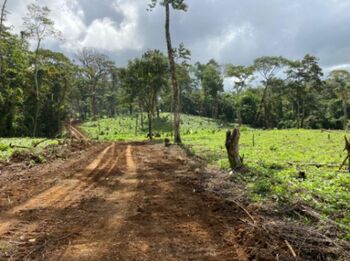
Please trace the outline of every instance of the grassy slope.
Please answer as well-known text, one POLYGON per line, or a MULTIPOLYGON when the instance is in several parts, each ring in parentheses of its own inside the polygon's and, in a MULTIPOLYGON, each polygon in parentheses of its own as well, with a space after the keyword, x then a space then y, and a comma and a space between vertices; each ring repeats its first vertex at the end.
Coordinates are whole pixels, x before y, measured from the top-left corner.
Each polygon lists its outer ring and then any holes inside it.
MULTIPOLYGON (((22 150, 24 149, 15 148, 11 148, 10 146, 11 144, 17 146, 28 147, 32 149, 33 149, 34 144, 41 141, 43 139, 23 138, 0 138, 0 160, 5 160, 9 158, 13 153, 14 151, 18 150, 22 150)), ((58 140, 47 140, 47 141, 41 143, 36 147, 36 151, 44 148, 52 144, 58 144, 58 140)))
MULTIPOLYGON (((340 131, 302 130, 256 130, 243 127, 241 137, 241 152, 245 157, 245 163, 252 171, 248 174, 241 175, 237 177, 246 184, 252 198, 258 201, 268 199, 279 202, 292 202, 301 201, 307 203, 327 216, 341 223, 343 227, 350 232, 349 226, 350 222, 350 174, 344 171, 339 172, 337 167, 324 167, 291 165, 288 163, 305 163, 340 164, 345 156, 344 149, 344 132, 340 131), (299 171, 305 171, 308 178, 304 181, 297 178, 299 171), (253 134, 255 138, 255 146, 253 146, 253 134)), ((193 152, 208 159, 209 163, 224 168, 228 168, 224 146, 225 132, 230 125, 210 119, 198 117, 183 115, 182 120, 183 142, 190 147, 193 152)), ((147 130, 139 131, 135 136, 135 118, 125 117, 120 117, 116 119, 104 119, 97 122, 88 122, 83 125, 83 129, 95 139, 106 140, 140 140, 145 139, 147 130)), ((162 114, 162 119, 155 122, 155 130, 162 134, 162 138, 171 136, 171 126, 169 122, 171 118, 169 114, 162 114)))

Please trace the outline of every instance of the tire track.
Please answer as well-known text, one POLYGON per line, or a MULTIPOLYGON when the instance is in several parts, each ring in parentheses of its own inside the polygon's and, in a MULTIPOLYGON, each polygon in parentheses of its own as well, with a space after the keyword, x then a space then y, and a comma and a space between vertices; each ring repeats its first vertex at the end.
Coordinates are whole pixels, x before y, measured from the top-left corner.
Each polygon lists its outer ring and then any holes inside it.
MULTIPOLYGON (((52 208, 58 208, 67 207, 69 203, 73 203, 70 197, 74 198, 69 193, 76 193, 76 190, 84 187, 84 181, 80 181, 76 179, 70 179, 64 180, 63 184, 58 184, 48 189, 36 196, 30 199, 26 202, 7 211, 4 215, 6 219, 0 217, 0 240, 4 234, 13 235, 17 231, 23 231, 23 221, 18 217, 20 213, 26 211, 35 209, 52 208)), ((100 153, 95 160, 88 165, 82 172, 77 175, 83 177, 87 175, 91 175, 97 170, 103 170, 105 166, 109 164, 109 161, 103 164, 103 159, 115 144, 109 146, 100 153)), ((37 226, 33 226, 34 228, 38 226, 38 223, 37 226)))

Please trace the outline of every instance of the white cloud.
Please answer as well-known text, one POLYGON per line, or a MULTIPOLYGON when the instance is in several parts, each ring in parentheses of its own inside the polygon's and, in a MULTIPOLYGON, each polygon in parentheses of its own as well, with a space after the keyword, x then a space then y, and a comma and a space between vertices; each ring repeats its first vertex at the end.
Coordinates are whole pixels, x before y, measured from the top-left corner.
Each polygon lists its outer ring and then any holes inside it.
POLYGON ((139 38, 139 17, 137 5, 133 1, 117 0, 113 2, 112 6, 115 10, 117 14, 121 15, 123 18, 122 22, 118 24, 109 17, 94 20, 88 28, 82 41, 80 41, 80 45, 86 47, 99 48, 108 51, 135 50, 140 50, 143 46, 142 39, 139 38))
MULTIPOLYGON (((350 54, 348 26, 350 22, 350 0, 311 0, 307 1, 303 0, 286 1, 274 0, 265 1, 257 0, 240 0, 236 1, 228 0, 186 0, 189 6, 189 12, 171 11, 171 32, 174 47, 183 42, 192 52, 192 62, 200 61, 204 63, 213 58, 217 59, 219 63, 251 64, 256 57, 264 55, 282 55, 290 59, 300 59, 307 53, 319 56, 321 65, 328 67, 338 64, 350 64, 350 54)), ((164 8, 158 7, 152 13, 146 12, 148 0, 38 0, 38 2, 51 8, 53 18, 57 27, 61 30, 65 41, 61 42, 50 40, 44 41, 44 47, 65 52, 69 54, 83 47, 93 47, 105 52, 118 62, 125 64, 128 60, 140 55, 144 50, 158 48, 165 52, 166 48, 164 36, 164 8)), ((8 4, 8 24, 15 25, 17 33, 21 30, 22 18, 25 14, 27 5, 35 0, 10 0, 8 4)))
MULTIPOLYGON (((96 48, 107 51, 140 50, 144 45, 139 33, 139 6, 140 1, 126 0, 117 0, 111 1, 110 6, 115 12, 116 16, 121 16, 120 24, 113 20, 113 17, 107 17, 93 20, 89 25, 85 24, 84 19, 85 14, 78 0, 43 0, 38 3, 48 6, 51 10, 51 16, 55 23, 56 28, 60 30, 64 39, 63 42, 58 43, 62 49, 68 52, 73 52, 84 47, 96 48)), ((13 0, 8 7, 10 14, 8 17, 8 23, 14 27, 16 32, 23 30, 22 25, 22 19, 25 15, 27 5, 34 1, 28 0, 13 0)), ((45 47, 49 48, 53 46, 57 46, 57 42, 50 39, 44 42, 45 47)))

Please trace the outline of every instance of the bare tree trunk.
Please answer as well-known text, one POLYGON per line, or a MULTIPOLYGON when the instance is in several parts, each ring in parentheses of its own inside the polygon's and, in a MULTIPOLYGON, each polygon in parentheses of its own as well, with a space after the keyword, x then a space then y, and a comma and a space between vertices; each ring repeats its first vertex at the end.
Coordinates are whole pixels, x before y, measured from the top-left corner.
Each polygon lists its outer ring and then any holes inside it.
POLYGON ((303 128, 304 128, 305 114, 305 110, 304 101, 302 101, 302 110, 301 123, 300 127, 303 128))
POLYGON ((181 143, 180 128, 180 93, 176 75, 176 68, 174 58, 173 50, 171 42, 170 27, 170 5, 168 1, 166 1, 165 6, 166 14, 165 29, 166 35, 166 39, 168 54, 169 65, 173 90, 173 95, 174 117, 174 142, 177 143, 181 143))
POLYGON ((57 108, 57 129, 58 133, 56 134, 60 134, 62 132, 61 111, 60 109, 66 97, 66 93, 68 88, 68 81, 66 78, 64 81, 64 89, 60 100, 59 100, 56 110, 57 108))
POLYGON ((239 104, 237 107, 237 111, 238 123, 240 127, 243 123, 243 121, 241 109, 241 105, 239 104))
POLYGON ((136 121, 135 126, 135 136, 137 136, 138 132, 138 120, 139 116, 137 113, 135 120, 136 121))
MULTIPOLYGON (((265 109, 266 105, 266 99, 268 87, 268 83, 266 83, 265 87, 261 101, 259 105, 259 108, 256 114, 255 118, 255 122, 256 122, 260 119, 263 108, 265 109)), ((266 111, 263 113, 266 114, 266 111)), ((263 116, 266 117, 266 115, 263 116)))
POLYGON ((149 139, 153 140, 151 139, 153 139, 152 127, 153 115, 151 111, 148 111, 148 133, 149 139))
POLYGON ((144 128, 144 118, 143 111, 144 113, 143 108, 143 106, 140 102, 140 109, 141 115, 140 113, 141 119, 140 118, 141 124, 141 130, 145 129, 144 128))
POLYGON ((347 106, 348 108, 347 101, 347 96, 344 92, 342 99, 343 111, 343 126, 344 130, 347 130, 348 124, 348 113, 347 106))
POLYGON ((37 45, 36 52, 35 50, 34 69, 34 75, 35 89, 35 93, 36 99, 34 119, 33 126, 33 137, 36 137, 37 133, 38 120, 39 116, 40 108, 40 99, 39 94, 40 96, 38 77, 38 58, 41 41, 39 38, 37 45))
MULTIPOLYGON (((6 5, 8 0, 5 0, 2 6, 1 12, 0 23, 0 42, 3 38, 3 26, 4 26, 3 24, 5 19, 6 9, 6 5)), ((0 75, 2 74, 3 62, 3 56, 2 51, 1 49, 0 60, 0 75)))
POLYGON ((240 129, 236 128, 231 132, 232 131, 227 131, 226 136, 226 140, 225 144, 227 151, 229 161, 231 169, 236 170, 242 168, 243 164, 243 158, 240 157, 239 153, 239 149, 240 129))
POLYGON ((299 129, 301 126, 300 111, 300 105, 299 98, 297 98, 297 109, 296 107, 297 115, 297 128, 299 129))
POLYGON ((0 36, 2 36, 3 28, 3 24, 5 19, 6 9, 6 5, 8 0, 5 0, 2 6, 1 12, 0 23, 0 36))

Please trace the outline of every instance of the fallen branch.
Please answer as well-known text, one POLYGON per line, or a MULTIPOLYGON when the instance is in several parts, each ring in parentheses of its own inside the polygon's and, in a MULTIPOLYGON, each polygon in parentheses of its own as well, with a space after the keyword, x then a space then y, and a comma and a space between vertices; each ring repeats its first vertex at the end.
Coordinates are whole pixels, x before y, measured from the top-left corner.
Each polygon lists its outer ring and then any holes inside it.
POLYGON ((34 149, 35 148, 42 143, 48 140, 49 139, 44 139, 40 141, 33 144, 34 149))
POLYGON ((319 213, 312 209, 304 205, 301 205, 300 207, 295 210, 298 210, 310 217, 316 219, 318 221, 323 221, 330 224, 337 226, 340 226, 341 224, 332 220, 328 219, 330 218, 322 217, 319 213))
POLYGON ((28 149, 32 149, 30 147, 17 145, 10 144, 9 147, 11 148, 15 148, 28 149))
POLYGON ((287 162, 288 165, 306 166, 314 166, 319 168, 322 167, 338 167, 339 165, 340 164, 335 164, 319 163, 311 163, 295 162, 287 162))
POLYGON ((345 164, 348 159, 349 159, 350 155, 348 155, 344 160, 339 168, 340 171, 345 164))
POLYGON ((227 202, 235 204, 237 206, 242 209, 253 222, 255 225, 256 223, 256 221, 253 217, 248 211, 247 209, 246 209, 241 205, 235 201, 231 200, 226 200, 227 202))
POLYGON ((287 246, 291 252, 294 258, 298 257, 297 256, 293 248, 287 240, 284 240, 287 246))
POLYGON ((34 253, 42 248, 46 247, 48 244, 49 243, 56 243, 69 237, 77 233, 72 232, 74 233, 70 233, 64 236, 54 240, 50 241, 46 240, 43 244, 39 245, 33 249, 25 256, 24 260, 29 260, 28 258, 34 253))

